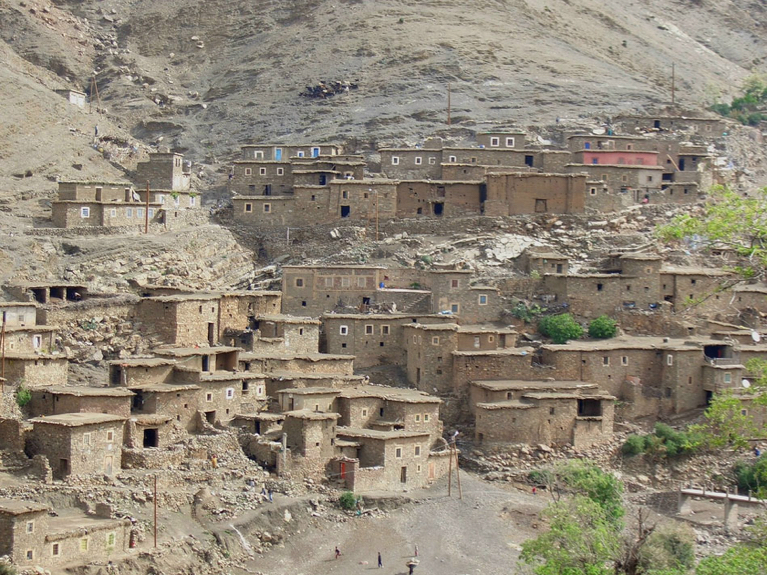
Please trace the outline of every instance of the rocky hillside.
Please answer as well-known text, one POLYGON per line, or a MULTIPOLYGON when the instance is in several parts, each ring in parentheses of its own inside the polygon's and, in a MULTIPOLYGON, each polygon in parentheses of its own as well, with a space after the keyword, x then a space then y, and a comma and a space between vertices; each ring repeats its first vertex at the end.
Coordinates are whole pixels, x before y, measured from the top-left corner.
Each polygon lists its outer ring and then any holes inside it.
MULTIPOLYGON (((765 70, 767 9, 763 1, 705 0, 606 0, 597 4, 590 0, 477 0, 469 4, 452 0, 284 0, 157 0, 93 1, 4 0, 0 5, 0 51, 8 62, 1 106, 21 125, 36 117, 58 152, 66 155, 73 139, 50 92, 53 87, 90 87, 91 74, 96 71, 101 100, 121 137, 162 142, 191 152, 198 160, 230 153, 242 143, 279 138, 288 141, 358 138, 364 141, 414 140, 444 128, 447 84, 451 83, 454 124, 471 129, 497 123, 525 125, 541 120, 622 110, 669 102, 671 63, 675 61, 679 102, 695 106, 719 93, 726 98, 749 72, 765 70), (302 97, 299 93, 320 81, 352 80, 359 88, 324 100, 302 97), (45 104, 39 113, 18 109, 20 104, 45 104)), ((33 143, 25 142, 16 148, 28 159, 33 143)))

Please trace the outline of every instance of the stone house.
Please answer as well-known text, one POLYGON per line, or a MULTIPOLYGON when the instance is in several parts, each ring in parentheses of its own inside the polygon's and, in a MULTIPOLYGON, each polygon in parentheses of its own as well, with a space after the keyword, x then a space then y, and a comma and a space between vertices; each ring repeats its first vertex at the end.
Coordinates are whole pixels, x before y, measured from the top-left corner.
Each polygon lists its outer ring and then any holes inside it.
POLYGON ((238 370, 238 362, 241 349, 237 347, 218 346, 214 347, 192 347, 188 348, 176 347, 154 348, 153 353, 161 358, 170 358, 175 360, 174 370, 185 368, 194 372, 216 372, 225 371, 229 372, 238 370))
POLYGON ((57 415, 67 413, 98 413, 115 415, 125 418, 130 417, 133 394, 130 390, 120 387, 59 386, 58 386, 50 386, 32 389, 32 397, 28 409, 32 417, 57 415))
POLYGON ((434 148, 380 148, 378 152, 381 158, 381 172, 391 179, 442 179, 441 166, 443 159, 443 150, 434 148))
POLYGON ((37 304, 33 302, 0 302, 0 321, 4 329, 3 348, 9 352, 26 354, 41 353, 51 353, 58 350, 56 337, 57 329, 51 326, 37 325, 37 304))
POLYGON ((686 267, 663 267, 660 271, 661 292, 663 300, 671 304, 674 311, 681 311, 694 305, 697 313, 702 315, 710 313, 723 312, 726 308, 727 303, 739 308, 738 302, 732 300, 738 286, 733 287, 732 292, 722 290, 727 281, 733 279, 733 274, 718 268, 686 267))
POLYGON ((486 176, 487 194, 484 204, 484 214, 490 216, 499 216, 541 213, 566 214, 584 213, 587 176, 577 173, 565 174, 516 172, 518 173, 490 173, 486 176))
POLYGON ((71 563, 83 564, 107 560, 112 554, 126 551, 128 546, 130 523, 129 519, 112 519, 108 517, 87 516, 78 510, 57 510, 58 515, 51 516, 51 508, 46 505, 20 500, 0 499, 0 555, 8 555, 15 566, 23 568, 41 567, 51 569, 60 569, 71 563))
POLYGON ((311 318, 278 314, 260 315, 254 317, 249 328, 245 330, 230 330, 224 334, 229 340, 230 344, 240 347, 249 352, 275 352, 279 350, 296 353, 316 353, 319 348, 320 329, 321 321, 311 318))
POLYGON ((229 188, 231 192, 247 196, 259 196, 276 197, 288 195, 292 192, 294 182, 293 169, 291 164, 279 161, 257 160, 240 160, 234 162, 230 173, 229 188))
POLYGON ((68 413, 51 416, 35 418, 29 420, 34 426, 27 443, 27 451, 33 455, 41 454, 48 458, 55 478, 62 479, 72 475, 76 476, 97 474, 111 476, 117 474, 121 468, 121 451, 125 418, 120 416, 100 413, 68 413))
POLYGON ((481 214, 484 208, 483 201, 486 188, 484 181, 450 181, 449 180, 405 180, 397 182, 396 205, 396 217, 401 218, 424 216, 445 217, 454 217, 472 214, 481 214))
POLYGON ((219 310, 220 314, 219 325, 219 339, 231 330, 235 331, 253 329, 257 316, 280 314, 282 293, 277 291, 250 290, 252 291, 226 292, 219 295, 219 310))
POLYGON ((158 384, 135 384, 129 388, 133 395, 130 411, 131 419, 143 416, 157 416, 163 418, 162 422, 152 426, 147 420, 137 431, 136 443, 145 448, 152 447, 165 447, 174 442, 172 434, 164 433, 161 427, 166 423, 173 420, 186 431, 191 432, 198 430, 196 415, 200 407, 201 386, 193 384, 165 383, 158 384))
POLYGON ((493 131, 477 132, 476 137, 477 145, 482 148, 496 149, 494 148, 509 149, 524 150, 526 145, 526 132, 518 130, 509 130, 507 131, 493 131))
MULTIPOLYGON (((88 290, 86 286, 79 285, 68 283, 59 283, 55 284, 31 282, 20 282, 9 284, 3 288, 20 301, 27 302, 35 302, 39 304, 59 304, 65 302, 76 302, 88 299, 88 290)), ((41 315, 39 306, 36 306, 38 319, 37 323, 45 323, 38 317, 41 315)), ((25 322, 29 322, 30 318, 25 318, 25 322)), ((12 301, 9 305, 13 306, 12 301)))
POLYGON ((144 327, 145 331, 152 331, 166 344, 183 346, 203 344, 214 345, 219 341, 219 323, 220 317, 219 296, 215 294, 176 294, 178 295, 159 296, 142 298, 136 309, 136 318, 144 327))
POLYGON ((341 391, 335 388, 317 387, 307 387, 305 388, 291 388, 278 391, 277 393, 280 411, 287 412, 306 410, 314 412, 338 413, 336 405, 337 398, 341 391))
POLYGON ((615 397, 600 391, 596 386, 574 382, 546 382, 478 381, 471 384, 472 404, 475 416, 475 440, 480 444, 499 442, 507 443, 550 444, 568 444, 580 449, 611 439, 613 432, 614 408, 615 397), (500 394, 506 396, 488 401, 474 401, 481 396, 496 396, 500 394))
POLYGON ((191 162, 184 161, 182 153, 150 153, 148 161, 144 162, 139 162, 133 180, 138 188, 144 188, 148 185, 151 190, 158 190, 185 191, 190 189, 191 181, 191 162))
POLYGON ((296 374, 321 374, 324 378, 330 375, 347 376, 353 375, 354 356, 348 355, 336 355, 316 353, 299 354, 283 352, 271 353, 246 353, 240 354, 239 361, 240 370, 267 375, 274 372, 284 372, 296 374))
POLYGON ((283 162, 288 162, 292 159, 297 158, 317 158, 327 156, 337 156, 342 154, 343 150, 341 146, 333 144, 284 145, 280 144, 264 145, 261 144, 257 145, 246 145, 241 147, 241 156, 244 161, 250 159, 283 162))
POLYGON ((278 474, 286 471, 294 475, 317 478, 326 476, 326 468, 329 462, 336 454, 336 428, 339 415, 335 413, 321 412, 302 409, 282 413, 284 419, 282 430, 291 461, 286 462, 284 457, 277 466, 278 474))
POLYGON ((518 257, 516 262, 520 270, 528 275, 535 274, 542 276, 547 273, 552 274, 562 274, 567 275, 569 267, 569 258, 550 248, 542 247, 529 247, 518 257))
POLYGON ((642 202, 645 196, 659 192, 663 186, 662 175, 665 168, 655 165, 601 164, 590 164, 571 162, 565 166, 565 171, 569 173, 578 174, 586 173, 589 181, 595 180, 602 181, 612 195, 625 194, 635 203, 642 202))
POLYGON ((667 114, 641 116, 631 115, 619 115, 616 119, 617 124, 626 132, 646 132, 683 131, 690 132, 702 138, 712 140, 721 136, 726 127, 725 121, 720 118, 671 115, 667 114))
POLYGON ((573 134, 566 138, 568 150, 574 154, 586 151, 607 151, 630 152, 658 152, 658 140, 644 136, 631 135, 599 134, 573 134))
POLYGON ((283 266, 282 289, 282 312, 286 314, 318 317, 324 313, 331 311, 338 305, 358 308, 362 305, 369 305, 377 288, 384 280, 386 269, 379 266, 343 266, 283 266))
MULTIPOLYGON (((326 209, 327 218, 323 220, 330 222, 345 218, 363 220, 374 222, 378 219, 380 221, 391 219, 397 215, 398 196, 396 183, 387 180, 354 178, 355 179, 337 179, 328 182, 329 187, 328 202, 326 209)), ((313 212, 309 208, 301 214, 310 217, 313 212)), ((303 198, 308 197, 304 193, 303 198)), ((318 204, 312 200, 312 204, 318 204)))
POLYGON ((67 357, 57 353, 46 353, 14 352, 6 351, 5 356, 5 380, 12 385, 23 384, 27 387, 36 387, 50 385, 66 385, 68 377, 68 361, 67 357))

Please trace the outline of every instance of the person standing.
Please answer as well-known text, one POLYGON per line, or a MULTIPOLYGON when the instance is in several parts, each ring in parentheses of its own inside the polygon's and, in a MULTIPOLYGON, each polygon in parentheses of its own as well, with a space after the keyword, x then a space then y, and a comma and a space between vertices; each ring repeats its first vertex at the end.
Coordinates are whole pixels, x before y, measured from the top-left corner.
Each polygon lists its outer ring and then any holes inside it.
POLYGON ((335 548, 335 558, 336 560, 340 557, 341 553, 337 545, 335 548))
POLYGON ((418 557, 419 555, 419 551, 418 546, 416 543, 414 547, 415 557, 418 557))
POLYGON ((382 568, 383 566, 381 553, 379 551, 377 555, 378 561, 378 568, 382 568))

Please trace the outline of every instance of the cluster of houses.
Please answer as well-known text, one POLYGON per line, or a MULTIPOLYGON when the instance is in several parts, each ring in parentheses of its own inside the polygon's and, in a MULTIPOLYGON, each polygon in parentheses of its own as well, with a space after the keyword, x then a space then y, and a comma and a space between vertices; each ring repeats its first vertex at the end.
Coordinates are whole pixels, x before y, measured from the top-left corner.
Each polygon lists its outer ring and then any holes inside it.
POLYGON ((448 147, 437 137, 416 148, 379 148, 380 166, 367 165, 362 156, 347 154, 338 145, 246 145, 232 167, 229 183, 236 221, 261 227, 300 227, 307 222, 332 223, 347 220, 368 222, 381 219, 478 215, 499 216, 542 213, 577 214, 587 210, 612 211, 638 203, 693 203, 714 181, 713 142, 722 135, 724 125, 719 118, 642 118, 627 116, 618 119, 614 129, 622 129, 627 135, 616 135, 611 128, 599 134, 568 134, 564 149, 530 142, 522 131, 493 131, 478 133, 473 146, 448 147), (679 139, 676 129, 684 132, 684 142, 679 139))

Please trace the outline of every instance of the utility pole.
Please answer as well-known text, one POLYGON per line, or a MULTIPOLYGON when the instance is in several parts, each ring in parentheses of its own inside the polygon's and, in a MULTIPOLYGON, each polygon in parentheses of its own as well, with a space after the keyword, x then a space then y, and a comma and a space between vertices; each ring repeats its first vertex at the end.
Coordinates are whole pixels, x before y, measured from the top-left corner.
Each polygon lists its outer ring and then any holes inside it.
POLYGON ((376 212, 375 210, 376 233, 376 241, 379 241, 379 199, 378 188, 375 191, 375 206, 376 212))
POLYGON ((456 465, 457 481, 459 493, 459 499, 463 500, 462 499, 462 490, 461 486, 460 473, 458 457, 458 452, 457 448, 454 443, 453 449, 453 453, 454 451, 456 465))
POLYGON ((148 234, 149 216, 149 203, 150 187, 150 183, 147 179, 146 186, 146 190, 145 213, 145 234, 148 234))
POLYGON ((0 346, 2 349, 2 357, 0 371, 0 394, 4 393, 5 371, 5 350, 6 336, 5 338, 6 330, 6 311, 2 311, 2 327, 0 333, 0 346))
POLYGON ((448 485, 448 494, 449 498, 451 496, 452 480, 452 464, 453 460, 452 447, 449 447, 450 452, 449 457, 449 462, 448 485))
POLYGON ((154 476, 154 495, 153 499, 154 505, 154 547, 157 548, 157 473, 154 476))
POLYGON ((93 96, 95 92, 97 103, 97 112, 100 113, 101 107, 100 97, 96 81, 95 73, 92 77, 91 86, 90 102, 90 106, 89 111, 92 112, 93 100, 93 96))
POLYGON ((451 127, 451 85, 452 84, 448 83, 447 88, 447 125, 451 127))
POLYGON ((671 88, 671 102, 672 106, 675 106, 675 64, 676 63, 672 62, 672 67, 671 88))

